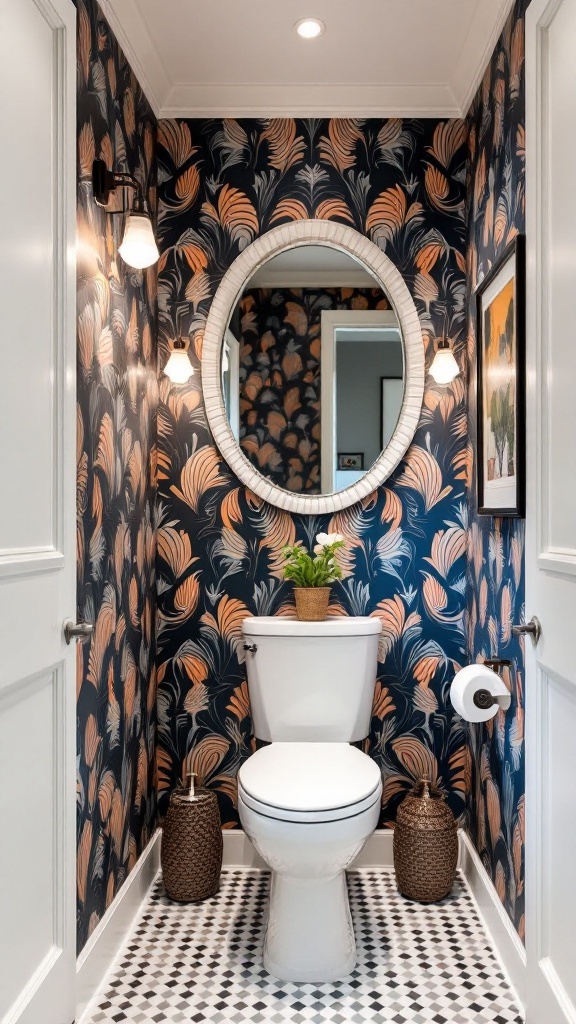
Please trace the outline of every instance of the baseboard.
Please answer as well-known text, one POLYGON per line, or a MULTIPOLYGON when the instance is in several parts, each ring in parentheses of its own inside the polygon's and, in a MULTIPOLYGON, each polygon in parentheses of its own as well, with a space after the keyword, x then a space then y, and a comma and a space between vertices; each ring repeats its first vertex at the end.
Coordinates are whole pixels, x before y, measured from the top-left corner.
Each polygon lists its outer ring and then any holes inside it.
POLYGON ((526 981, 526 950, 504 908, 492 881, 487 872, 478 854, 470 837, 465 831, 460 830, 460 866, 486 929, 510 979, 522 1008, 525 1006, 526 981))
POLYGON ((77 997, 76 1020, 79 1020, 96 993, 98 988, 124 941, 151 885, 160 868, 160 843, 161 831, 157 830, 148 844, 131 872, 87 942, 77 960, 77 997))

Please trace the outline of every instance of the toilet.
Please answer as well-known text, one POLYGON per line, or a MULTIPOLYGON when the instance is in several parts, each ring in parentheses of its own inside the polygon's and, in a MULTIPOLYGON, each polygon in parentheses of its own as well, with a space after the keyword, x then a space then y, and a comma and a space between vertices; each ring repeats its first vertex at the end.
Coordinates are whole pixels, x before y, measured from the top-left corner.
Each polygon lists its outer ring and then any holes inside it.
POLYGON ((254 617, 243 621, 248 683, 255 737, 267 743, 249 757, 238 773, 238 807, 242 828, 272 872, 269 912, 263 952, 265 970, 285 982, 330 982, 348 976, 356 964, 356 946, 348 900, 345 872, 378 824, 383 786, 379 767, 369 756, 350 744, 364 739, 369 730, 376 674, 380 619, 364 617, 342 617, 317 623, 278 617, 254 617))

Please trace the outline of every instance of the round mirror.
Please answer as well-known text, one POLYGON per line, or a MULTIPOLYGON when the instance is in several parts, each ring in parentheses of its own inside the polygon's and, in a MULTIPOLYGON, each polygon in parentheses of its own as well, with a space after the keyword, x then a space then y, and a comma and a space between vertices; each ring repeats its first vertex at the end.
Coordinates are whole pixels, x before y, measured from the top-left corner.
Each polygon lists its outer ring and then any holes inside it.
POLYGON ((424 387, 424 348, 416 309, 399 272, 376 246, 353 229, 325 221, 305 221, 285 226, 262 236, 241 254, 226 274, 212 304, 204 337, 202 365, 207 414, 216 442, 229 465, 246 485, 272 503, 295 512, 332 512, 360 500, 386 479, 406 451, 418 422, 424 387))

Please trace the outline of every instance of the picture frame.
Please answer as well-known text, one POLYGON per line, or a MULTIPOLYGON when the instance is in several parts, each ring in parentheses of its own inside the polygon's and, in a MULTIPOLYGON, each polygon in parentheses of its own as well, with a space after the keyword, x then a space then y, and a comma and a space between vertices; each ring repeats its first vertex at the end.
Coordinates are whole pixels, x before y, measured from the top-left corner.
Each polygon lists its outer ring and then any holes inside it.
POLYGON ((337 460, 338 470, 353 470, 355 471, 364 470, 364 453, 342 453, 338 452, 337 460))
POLYGON ((525 513, 525 239, 520 234, 510 243, 476 290, 477 364, 477 476, 478 514, 484 516, 523 518, 525 513))

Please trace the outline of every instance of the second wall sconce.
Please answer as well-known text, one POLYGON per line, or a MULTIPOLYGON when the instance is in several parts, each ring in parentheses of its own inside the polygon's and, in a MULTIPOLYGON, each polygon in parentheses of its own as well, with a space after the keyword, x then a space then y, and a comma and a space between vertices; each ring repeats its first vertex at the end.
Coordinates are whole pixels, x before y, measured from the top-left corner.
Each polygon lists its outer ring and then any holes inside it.
MULTIPOLYGON (((118 251, 125 263, 136 269, 144 269, 154 264, 160 258, 149 213, 146 208, 142 186, 135 177, 126 173, 117 173, 110 171, 102 160, 94 160, 92 171, 92 182, 94 198, 97 204, 105 208, 109 201, 110 193, 119 187, 134 189, 135 196, 132 210, 128 212, 122 241, 118 251)), ((127 211, 123 209, 119 211, 107 211, 111 213, 123 213, 127 211)))
POLYGON ((439 338, 435 355, 429 371, 435 382, 441 385, 447 385, 458 376, 460 370, 453 353, 449 340, 446 338, 439 338))
POLYGON ((194 375, 194 371, 188 355, 189 339, 181 337, 173 341, 170 348, 170 354, 163 371, 168 378, 174 383, 179 384, 184 384, 194 375))

